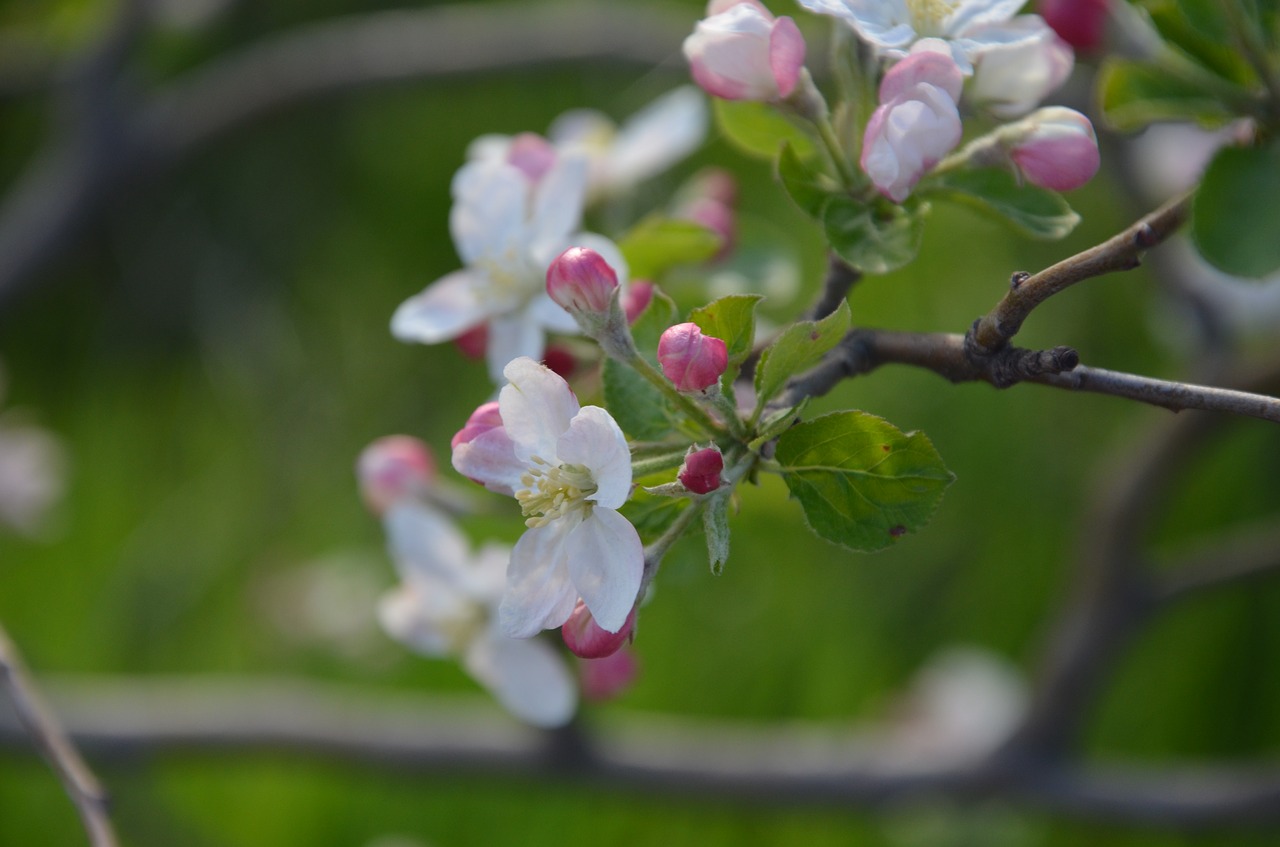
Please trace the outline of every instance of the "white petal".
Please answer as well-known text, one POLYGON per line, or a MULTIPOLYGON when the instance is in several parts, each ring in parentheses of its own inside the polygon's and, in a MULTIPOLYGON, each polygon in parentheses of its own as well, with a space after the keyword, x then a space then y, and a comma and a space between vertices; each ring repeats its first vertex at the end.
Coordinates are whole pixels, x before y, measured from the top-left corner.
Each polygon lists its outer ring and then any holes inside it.
POLYGON ((471 161, 481 160, 496 161, 505 161, 511 147, 512 140, 511 136, 494 133, 482 135, 474 139, 468 146, 466 152, 467 159, 471 161))
POLYGON ((548 332, 577 335, 581 334, 581 329, 574 318, 564 309, 557 304, 544 293, 535 297, 530 301, 527 311, 528 317, 534 322, 548 332))
POLYGON ((557 440, 568 428, 573 416, 578 413, 579 405, 567 383, 552 371, 530 358, 517 358, 507 365, 502 374, 510 383, 502 388, 499 397, 500 413, 508 435, 514 443, 516 456, 525 462, 535 455, 549 462, 555 461, 557 440))
POLYGON ((563 244, 568 236, 580 225, 583 207, 585 203, 588 173, 587 156, 563 151, 557 157, 556 164, 545 174, 536 187, 526 243, 531 245, 562 244, 562 249, 571 245, 563 244))
POLYGON ((491 305, 482 301, 476 294, 486 282, 477 272, 463 269, 449 274, 433 283, 421 292, 405 301, 398 307, 391 320, 391 332, 396 339, 432 344, 452 339, 490 318, 491 305))
POLYGON ((491 378, 496 385, 505 382, 504 371, 509 362, 521 357, 527 357, 536 361, 541 360, 545 349, 545 337, 543 327, 531 309, 527 308, 517 313, 494 318, 490 321, 486 355, 486 363, 491 378))
POLYGON ((577 700, 576 683, 564 661, 549 645, 540 640, 514 640, 497 633, 489 633, 474 640, 462 659, 465 667, 475 679, 486 687, 505 708, 518 718, 532 725, 545 728, 562 726, 570 720, 576 710, 577 700))
POLYGON ((557 454, 561 462, 584 465, 590 471, 597 486, 597 492, 588 499, 608 509, 617 509, 628 499, 632 479, 631 456, 625 437, 616 422, 606 410, 595 406, 586 406, 572 419, 567 430, 557 442, 557 454))
POLYGON ((513 496, 515 490, 521 487, 521 478, 527 470, 527 463, 516 456, 515 448, 504 427, 496 427, 453 449, 452 464, 458 472, 497 493, 513 496))
POLYGON ((610 509, 598 507, 569 534, 565 549, 569 577, 598 625, 610 632, 617 632, 625 622, 637 599, 643 570, 643 546, 636 530, 622 515, 610 509))
POLYGON ((377 613, 380 624, 389 636, 421 654, 435 658, 445 658, 456 654, 460 635, 479 624, 479 609, 464 597, 449 590, 443 586, 434 586, 433 590, 403 585, 383 596, 379 602, 377 613))
POLYGON ((683 86, 657 99, 635 114, 622 125, 610 152, 607 175, 608 189, 623 189, 664 171, 696 150, 706 135, 708 122, 706 100, 702 93, 693 86, 683 86))
POLYGON ((565 541, 575 526, 570 519, 562 519, 540 527, 531 528, 523 534, 513 549, 507 572, 507 585, 499 609, 499 620, 503 634, 513 638, 528 638, 542 630, 560 626, 571 614, 577 598, 565 561, 565 541))
POLYGON ((402 501, 386 512, 384 523, 389 551, 402 580, 409 583, 440 581, 450 585, 459 585, 465 579, 464 575, 470 564, 470 546, 467 539, 450 519, 430 508, 411 501, 402 501))
POLYGON ((461 168, 455 176, 452 186, 454 201, 450 214, 450 231, 463 262, 469 266, 486 257, 498 257, 519 246, 525 239, 525 222, 529 185, 523 174, 516 168, 501 161, 486 159, 471 162, 461 168))
POLYGON ((1002 22, 1008 20, 1026 4, 1024 0, 963 0, 947 19, 944 30, 951 36, 963 34, 968 27, 984 24, 1002 22))

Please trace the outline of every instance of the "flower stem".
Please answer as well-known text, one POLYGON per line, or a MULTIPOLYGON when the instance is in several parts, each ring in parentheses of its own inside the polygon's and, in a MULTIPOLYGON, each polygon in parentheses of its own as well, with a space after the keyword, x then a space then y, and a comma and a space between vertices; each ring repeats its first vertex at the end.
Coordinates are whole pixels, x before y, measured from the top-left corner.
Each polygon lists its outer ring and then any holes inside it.
POLYGON ((723 434, 727 431, 725 425, 715 419, 700 405, 688 396, 682 393, 653 365, 638 352, 634 352, 624 362, 662 392, 669 399, 677 405, 691 420, 695 421, 709 433, 723 434))

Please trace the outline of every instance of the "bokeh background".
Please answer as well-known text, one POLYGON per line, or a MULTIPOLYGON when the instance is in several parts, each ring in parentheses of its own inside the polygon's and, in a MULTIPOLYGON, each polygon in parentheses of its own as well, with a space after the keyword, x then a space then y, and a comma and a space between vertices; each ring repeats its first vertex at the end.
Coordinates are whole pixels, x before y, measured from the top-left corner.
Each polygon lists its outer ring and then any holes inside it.
MULTIPOLYGON (((421 436, 445 459, 450 435, 491 390, 482 367, 450 346, 420 347, 392 340, 387 325, 395 305, 459 264, 448 235, 449 181, 474 136, 544 129, 559 112, 586 105, 620 119, 687 79, 675 40, 663 66, 593 61, 368 86, 270 114, 156 175, 107 189, 106 201, 0 311, 6 409, 18 409, 62 440, 69 463, 66 495, 38 537, 0 536, 0 617, 37 675, 241 675, 332 680, 383 692, 477 692, 457 666, 416 657, 377 631, 373 603, 394 581, 378 525, 357 499, 352 465, 363 445, 387 433, 421 436)), ((588 728, 645 713, 764 725, 816 721, 844 727, 884 717, 921 667, 950 646, 971 645, 1030 674, 1084 537, 1087 510, 1111 470, 1167 412, 1119 400, 1033 387, 952 386, 933 374, 893 366, 842 385, 814 409, 861 408, 927 433, 958 478, 927 530, 878 555, 855 555, 811 537, 779 482, 745 491, 724 575, 710 575, 699 538, 686 539, 665 563, 635 646, 643 673, 623 698, 584 710, 588 728)), ((127 845, 245 845, 431 845, 724 844, 887 845, 1270 844, 1273 832, 1194 833, 1062 820, 1016 807, 918 802, 883 813, 628 795, 553 779, 492 779, 362 766, 296 754, 173 751, 142 758, 90 757, 114 798, 113 817, 127 845)), ((1280 748, 1280 585, 1265 581, 1200 597, 1160 618, 1121 659, 1085 731, 1086 758, 1175 764, 1197 759, 1262 760, 1280 748)), ((963 207, 935 207, 920 260, 904 271, 860 283, 850 300, 860 325, 959 332, 997 301, 1012 270, 1035 270, 1113 234, 1146 209, 1113 170, 1070 198, 1085 222, 1061 244, 1029 243, 963 207)), ((1192 372, 1196 337, 1147 270, 1078 285, 1035 313, 1020 338, 1028 346, 1074 345, 1088 364, 1174 379, 1192 372)), ((88 51, 115 16, 113 5, 85 0, 5 0, 0 17, 10 76, 0 101, 0 176, 9 186, 56 138, 71 108, 51 73, 88 51)), ((143 95, 224 54, 317 21, 392 7, 383 2, 168 0, 109 91, 143 95)), ((723 165, 739 178, 742 233, 785 270, 746 279, 770 290, 765 313, 780 321, 807 305, 824 272, 821 237, 773 183, 768 165, 743 157, 712 132, 705 149, 642 189, 628 214, 649 210, 702 165, 723 165)), ((1152 544, 1171 549, 1213 529, 1265 516, 1280 507, 1280 450, 1271 424, 1233 423, 1187 474, 1152 544)), ((0 750, 0 845, 79 845, 85 838, 66 796, 45 764, 25 749, 0 750)), ((521 527, 503 505, 466 525, 475 538, 515 539, 521 527)), ((698 18, 701 2, 655 4, 654 19, 698 18)), ((686 306, 696 302, 697 273, 672 286, 686 306)), ((826 21, 801 19, 815 46, 826 21)))

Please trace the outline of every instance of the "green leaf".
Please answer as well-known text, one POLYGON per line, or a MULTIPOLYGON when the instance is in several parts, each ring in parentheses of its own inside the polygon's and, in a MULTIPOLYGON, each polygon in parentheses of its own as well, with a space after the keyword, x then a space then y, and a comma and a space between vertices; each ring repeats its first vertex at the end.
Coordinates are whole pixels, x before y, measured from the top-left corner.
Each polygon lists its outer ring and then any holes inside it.
POLYGON ((638 489, 620 511, 642 536, 651 538, 659 536, 673 523, 683 510, 689 507, 691 502, 688 498, 672 498, 655 496, 638 489))
POLYGON ((784 143, 789 143, 801 158, 808 158, 816 152, 813 142, 804 131, 781 114, 778 110, 763 103, 752 101, 732 101, 716 99, 713 106, 717 124, 721 132, 730 143, 746 154, 761 158, 772 159, 776 156, 784 143))
POLYGON ((762 419, 756 428, 756 437, 750 442, 749 447, 752 451, 757 451, 768 441, 777 437, 797 423, 800 416, 812 398, 804 397, 799 403, 794 406, 776 411, 762 419))
POLYGON ((800 502, 809 525, 819 536, 855 550, 868 552, 885 548, 909 532, 922 528, 930 520, 947 486, 955 479, 927 437, 919 431, 905 434, 881 418, 854 410, 829 414, 794 426, 780 436, 775 456, 791 494, 800 502))
POLYGON ((789 142, 784 142, 776 164, 777 175, 786 192, 802 211, 816 220, 821 221, 823 212, 828 202, 839 190, 832 180, 820 171, 812 167, 801 158, 789 142))
MULTIPOLYGON (((606 359, 603 369, 603 389, 605 405, 626 434, 635 440, 657 441, 673 430, 672 413, 663 394, 630 367, 612 359, 606 359)), ((640 352, 656 366, 656 348, 662 332, 674 322, 677 312, 674 302, 659 289, 655 289, 652 300, 631 327, 633 337, 640 352)))
POLYGON ((727 493, 720 493, 708 497, 703 514, 703 520, 711 572, 718 576, 722 574, 724 565, 728 559, 730 546, 730 533, 728 518, 729 497, 727 493))
POLYGON ((638 349, 656 364, 656 351, 662 332, 675 323, 678 310, 674 302, 661 289, 655 288, 650 302, 633 323, 631 327, 632 335, 638 349))
POLYGON ((832 249, 852 266, 866 273, 887 273, 912 261, 918 252, 923 234, 922 210, 903 209, 895 207, 887 215, 846 196, 833 196, 824 208, 822 221, 826 235, 832 249))
POLYGON ((753 347, 755 335, 755 308, 764 297, 756 294, 739 294, 722 297, 705 306, 694 309, 690 315, 690 321, 696 324, 703 333, 723 340, 726 345, 730 367, 736 367, 748 356, 753 347))
POLYGON ((1097 84, 1103 117, 1112 128, 1123 132, 1134 131, 1156 121, 1180 119, 1194 120, 1206 126, 1218 125, 1233 118, 1234 114, 1219 98, 1204 88, 1156 66, 1125 60, 1110 60, 1102 66, 1097 84))
POLYGON ((934 177, 920 193, 944 198, 974 206, 1034 238, 1057 239, 1066 236, 1081 220, 1064 198, 1055 192, 1027 184, 1021 184, 1011 172, 995 168, 949 171, 934 177))
POLYGON ((851 315, 847 301, 842 301, 835 311, 819 321, 799 321, 786 328, 762 353, 756 368, 755 381, 758 408, 762 408, 786 383, 792 376, 813 366, 848 333, 851 323, 851 315))
POLYGON ((1225 148, 1218 153, 1206 169, 1201 185, 1193 200, 1191 227, 1192 236, 1200 252, 1210 263, 1229 274, 1246 277, 1263 277, 1280 269, 1280 220, 1274 212, 1276 198, 1280 196, 1280 142, 1268 146, 1247 148, 1225 148))
POLYGON ((619 247, 628 264, 632 278, 653 278, 672 267, 689 264, 698 264, 713 258, 723 246, 722 237, 711 229, 690 221, 664 218, 659 216, 649 216, 637 223, 619 242, 619 247))

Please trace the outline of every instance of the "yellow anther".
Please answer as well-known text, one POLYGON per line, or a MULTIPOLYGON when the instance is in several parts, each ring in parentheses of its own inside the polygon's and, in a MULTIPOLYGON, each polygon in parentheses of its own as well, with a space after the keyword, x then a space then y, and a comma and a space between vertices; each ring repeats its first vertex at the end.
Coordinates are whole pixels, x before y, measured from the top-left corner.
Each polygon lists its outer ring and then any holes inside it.
POLYGON ((589 470, 581 465, 565 464, 554 466, 540 457, 534 455, 530 460, 535 466, 522 476, 521 481, 525 488, 514 493, 526 518, 525 525, 531 528, 543 526, 576 510, 589 511, 592 504, 585 499, 596 491, 597 487, 589 470))

